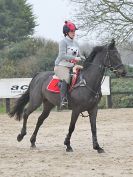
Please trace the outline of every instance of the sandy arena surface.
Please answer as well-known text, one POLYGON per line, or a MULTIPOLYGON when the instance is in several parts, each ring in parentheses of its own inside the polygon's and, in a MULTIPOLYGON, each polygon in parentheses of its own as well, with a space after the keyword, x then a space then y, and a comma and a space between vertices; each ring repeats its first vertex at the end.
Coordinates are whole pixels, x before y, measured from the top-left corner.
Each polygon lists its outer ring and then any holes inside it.
POLYGON ((45 121, 38 134, 36 143, 37 147, 36 149, 30 149, 30 137, 34 129, 39 113, 34 113, 30 115, 28 123, 27 134, 22 142, 17 142, 16 138, 22 126, 22 121, 18 122, 13 119, 9 118, 6 114, 0 114, 0 177, 133 177, 133 109, 110 109, 108 110, 99 110, 98 114, 97 123, 98 137, 99 143, 104 149, 106 153, 99 154, 94 150, 92 148, 92 144, 90 126, 88 118, 79 117, 76 127, 71 140, 71 144, 73 148, 74 152, 69 153, 65 151, 65 146, 63 145, 64 139, 68 130, 70 120, 70 116, 71 112, 51 112, 49 118, 45 121))

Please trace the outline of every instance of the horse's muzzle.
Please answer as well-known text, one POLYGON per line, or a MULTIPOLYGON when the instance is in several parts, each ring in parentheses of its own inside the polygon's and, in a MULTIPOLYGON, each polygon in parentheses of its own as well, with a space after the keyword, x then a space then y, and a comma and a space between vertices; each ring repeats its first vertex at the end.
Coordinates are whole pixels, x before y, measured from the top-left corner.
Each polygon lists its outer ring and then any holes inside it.
POLYGON ((117 77, 125 77, 127 73, 125 69, 118 69, 115 71, 113 72, 115 73, 117 77))

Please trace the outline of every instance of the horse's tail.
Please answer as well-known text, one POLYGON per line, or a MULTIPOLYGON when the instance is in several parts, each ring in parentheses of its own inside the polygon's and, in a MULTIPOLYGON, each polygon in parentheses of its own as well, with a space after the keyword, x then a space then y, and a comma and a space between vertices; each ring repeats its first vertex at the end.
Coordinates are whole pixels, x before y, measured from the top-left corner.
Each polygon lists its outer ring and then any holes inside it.
POLYGON ((29 86, 27 90, 20 98, 19 97, 16 103, 15 104, 15 105, 12 110, 9 114, 10 117, 14 117, 15 115, 16 120, 20 121, 22 118, 23 111, 26 104, 28 103, 29 99, 29 89, 30 91, 29 86))
POLYGON ((29 97, 30 93, 30 86, 33 80, 39 73, 36 73, 32 79, 26 92, 22 94, 22 96, 21 97, 17 99, 17 101, 12 109, 13 110, 9 112, 9 116, 12 117, 14 117, 15 115, 16 120, 20 121, 22 118, 23 113, 25 105, 29 102, 30 95, 29 97))

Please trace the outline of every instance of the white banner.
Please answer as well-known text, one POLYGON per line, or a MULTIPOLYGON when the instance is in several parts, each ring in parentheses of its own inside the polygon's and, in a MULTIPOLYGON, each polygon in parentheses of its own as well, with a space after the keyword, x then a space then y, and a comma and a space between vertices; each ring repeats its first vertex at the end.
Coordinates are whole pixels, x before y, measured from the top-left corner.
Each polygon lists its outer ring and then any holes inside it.
POLYGON ((103 83, 101 83, 102 85, 101 84, 102 95, 110 95, 110 78, 111 77, 107 76, 103 78, 103 83))
MULTIPOLYGON (((0 79, 0 98, 17 98, 21 96, 27 89, 32 78, 12 78, 10 79, 0 79)), ((102 94, 105 95, 110 95, 110 85, 109 78, 110 77, 106 76, 102 84, 102 94)))
POLYGON ((16 98, 21 96, 21 94, 22 94, 26 91, 31 80, 31 78, 13 78, 9 79, 0 79, 0 98, 16 98))

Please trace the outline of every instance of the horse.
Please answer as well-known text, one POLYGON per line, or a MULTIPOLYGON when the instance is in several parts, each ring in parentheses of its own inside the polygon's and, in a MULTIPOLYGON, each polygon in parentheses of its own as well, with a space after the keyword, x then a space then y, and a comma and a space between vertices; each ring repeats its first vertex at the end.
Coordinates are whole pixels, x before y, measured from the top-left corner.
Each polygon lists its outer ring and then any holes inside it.
MULTIPOLYGON (((123 77, 126 75, 126 71, 121 59, 120 55, 116 47, 114 38, 109 44, 94 47, 90 54, 83 63, 83 68, 81 72, 82 76, 86 83, 84 86, 80 86, 80 84, 72 89, 68 94, 68 103, 72 111, 71 115, 71 119, 69 127, 68 132, 64 141, 64 145, 66 146, 66 152, 72 152, 73 150, 70 141, 73 131, 74 131, 76 122, 81 112, 87 111, 90 121, 92 135, 93 149, 99 153, 103 153, 104 149, 100 147, 97 138, 97 134, 96 121, 98 109, 98 104, 102 96, 101 89, 102 80, 104 76, 105 71, 108 69, 114 72, 117 77, 123 77)), ((54 93, 47 90, 47 87, 53 76, 55 72, 49 71, 45 72, 41 72, 36 74, 32 79, 26 92, 20 96, 9 114, 10 117, 14 117, 19 121, 23 118, 23 126, 20 133, 17 137, 17 141, 21 141, 26 134, 27 124, 27 120, 30 114, 38 108, 43 103, 43 110, 41 114, 38 119, 35 129, 30 139, 31 147, 36 147, 36 138, 38 131, 40 127, 48 116, 53 108, 60 105, 60 94, 54 93)), ((80 75, 77 80, 77 83, 80 82, 80 75)))

